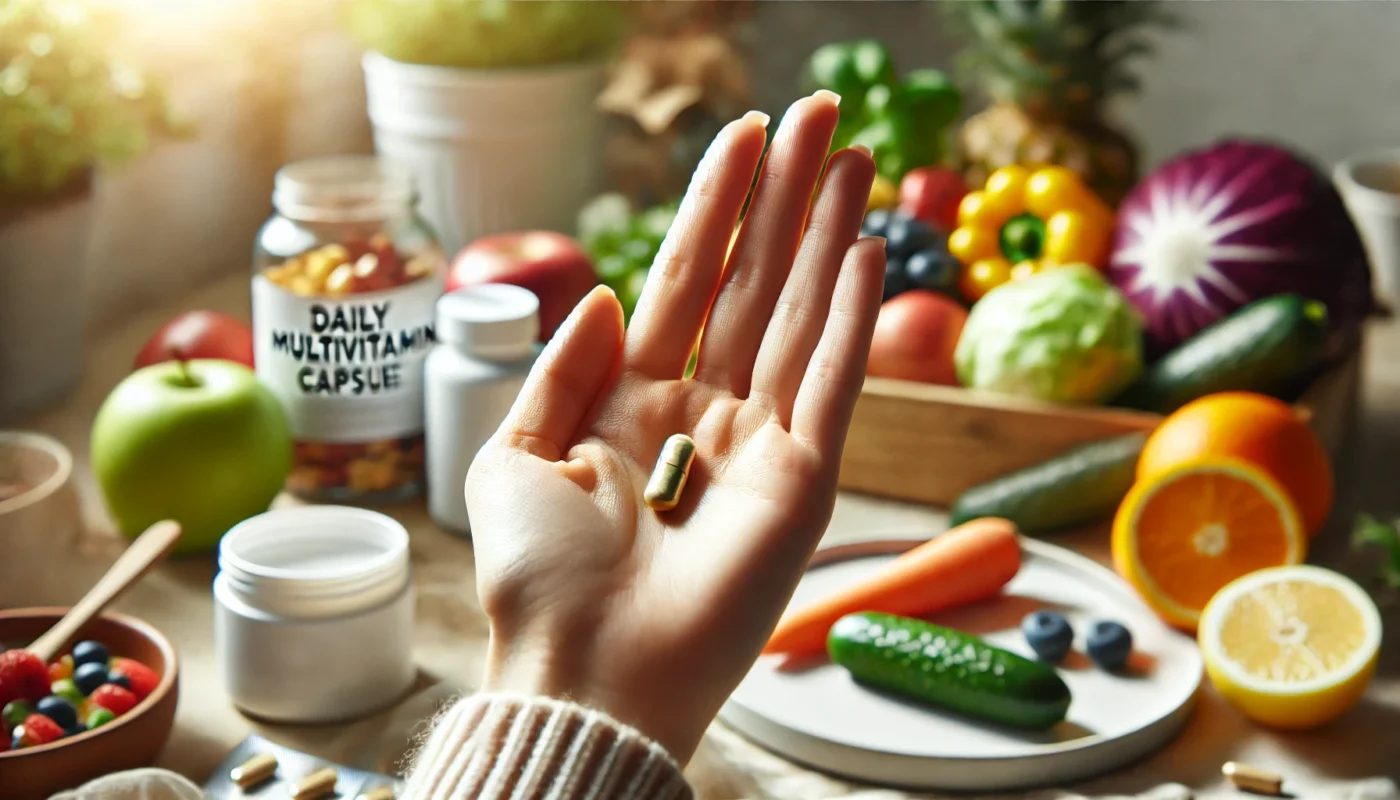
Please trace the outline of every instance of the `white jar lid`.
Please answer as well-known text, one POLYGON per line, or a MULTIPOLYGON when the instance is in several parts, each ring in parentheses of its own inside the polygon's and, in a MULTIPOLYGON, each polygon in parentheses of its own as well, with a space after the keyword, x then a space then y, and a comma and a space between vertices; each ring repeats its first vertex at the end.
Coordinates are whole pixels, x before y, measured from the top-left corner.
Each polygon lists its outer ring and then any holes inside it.
POLYGON ((487 357, 504 359, 523 358, 529 355, 539 334, 539 300, 530 290, 507 284, 483 284, 453 291, 440 297, 436 309, 436 332, 438 340, 461 346, 473 353, 487 357))
POLYGON ((401 523, 379 512, 345 506, 308 506, 272 510, 245 520, 228 531, 220 542, 219 566, 234 593, 251 606, 283 617, 308 619, 335 616, 376 608, 400 593, 410 579, 408 533, 401 523))

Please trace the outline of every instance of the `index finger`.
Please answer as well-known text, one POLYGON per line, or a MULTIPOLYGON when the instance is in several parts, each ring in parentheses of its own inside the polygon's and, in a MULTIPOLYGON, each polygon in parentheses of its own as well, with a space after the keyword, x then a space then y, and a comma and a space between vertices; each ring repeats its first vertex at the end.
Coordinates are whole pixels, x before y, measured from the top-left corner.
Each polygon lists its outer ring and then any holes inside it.
POLYGON ((752 110, 722 129, 698 166, 675 219, 648 274, 644 288, 628 327, 624 359, 626 366, 658 380, 680 379, 714 298, 735 226, 763 152, 768 115, 752 110))

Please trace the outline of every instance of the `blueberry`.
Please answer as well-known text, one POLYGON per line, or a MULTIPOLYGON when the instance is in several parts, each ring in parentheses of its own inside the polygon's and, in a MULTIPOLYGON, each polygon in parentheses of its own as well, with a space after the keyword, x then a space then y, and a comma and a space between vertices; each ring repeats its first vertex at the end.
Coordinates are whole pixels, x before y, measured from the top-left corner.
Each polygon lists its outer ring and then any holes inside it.
POLYGON ((892 216, 885 233, 887 256, 897 256, 906 257, 933 244, 937 237, 931 226, 922 221, 902 213, 897 213, 892 216))
POLYGON ((904 260, 896 256, 888 256, 887 260, 882 301, 886 301, 910 288, 904 260))
POLYGON ((107 682, 108 676, 108 671, 106 663, 89 662, 76 668, 72 679, 78 689, 84 696, 89 695, 101 685, 107 682))
POLYGON ((861 235, 866 236, 884 236, 892 215, 890 211, 883 209, 876 209, 869 212, 865 217, 861 227, 861 235))
POLYGON ((118 670, 112 670, 108 673, 107 682, 121 687, 130 691, 131 687, 130 680, 126 674, 118 670))
POLYGON ((1098 621, 1091 626, 1086 637, 1086 649, 1091 659, 1103 669, 1112 671, 1120 669, 1126 664, 1131 653, 1133 644, 1131 633, 1122 624, 1112 621, 1098 621))
POLYGON ((1067 619, 1060 613, 1042 610, 1030 613, 1022 620, 1021 629, 1028 644, 1039 659, 1048 662, 1058 662, 1068 654, 1073 642, 1073 631, 1067 619))
POLYGON ((67 700, 54 694, 40 700, 36 707, 36 712, 52 720, 65 730, 75 727, 78 722, 76 708, 67 700))
POLYGON ((960 264, 946 251, 946 242, 938 241, 931 247, 915 252, 906 259, 905 267, 909 282, 912 287, 949 293, 955 290, 960 271, 960 264))
POLYGON ((88 640, 79 642, 73 648, 72 655, 75 666, 90 663, 98 663, 104 666, 108 663, 110 656, 108 649, 99 642, 88 640))

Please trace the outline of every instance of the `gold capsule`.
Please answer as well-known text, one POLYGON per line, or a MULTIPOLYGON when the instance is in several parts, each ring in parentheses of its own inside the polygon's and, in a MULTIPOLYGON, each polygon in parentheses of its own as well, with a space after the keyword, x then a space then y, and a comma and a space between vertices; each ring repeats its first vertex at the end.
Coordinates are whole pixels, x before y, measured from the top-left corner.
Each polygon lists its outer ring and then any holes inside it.
POLYGON ((338 780, 338 775, 335 769, 330 767, 325 767, 309 774, 298 783, 292 795, 295 800, 318 800, 335 792, 338 780))
POLYGON ((278 764, 277 759, 272 755, 263 753, 256 755, 230 771, 230 780, 241 789, 246 789, 264 782, 275 775, 278 764))
POLYGON ((395 800, 395 793, 392 787, 388 786, 381 786, 366 792, 362 793, 357 796, 356 800, 395 800))
POLYGON ((1251 766, 1231 761, 1224 764, 1222 768, 1222 774, 1238 789, 1263 795, 1278 796, 1282 795, 1282 776, 1251 766))
POLYGON ((690 437, 683 434, 675 434, 668 438, 663 445, 656 465, 644 492, 644 499, 653 510, 662 511, 673 509, 680 501, 696 452, 696 445, 690 437))

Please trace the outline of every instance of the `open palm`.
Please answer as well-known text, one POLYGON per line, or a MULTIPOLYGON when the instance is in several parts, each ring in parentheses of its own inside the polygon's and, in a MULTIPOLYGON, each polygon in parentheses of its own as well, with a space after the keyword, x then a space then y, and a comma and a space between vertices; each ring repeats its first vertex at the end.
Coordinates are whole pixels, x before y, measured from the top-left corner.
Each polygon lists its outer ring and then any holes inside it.
POLYGON ((612 292, 599 288, 583 300, 543 353, 509 417, 474 463, 466 488, 477 556, 478 590, 493 631, 486 686, 570 698, 601 709, 649 734, 682 760, 692 752, 708 722, 757 656, 830 518, 841 449, 860 385, 883 282, 884 260, 880 241, 856 240, 875 168, 867 152, 846 149, 826 158, 837 119, 837 97, 821 93, 793 104, 764 160, 765 129, 762 115, 751 114, 722 130, 698 169, 627 330, 612 292), (641 495, 665 438, 680 431, 694 438, 698 452, 680 506, 657 514, 641 495), (730 237, 761 159, 763 172, 731 253, 730 237), (697 339, 701 347, 694 376, 683 376, 697 339))

